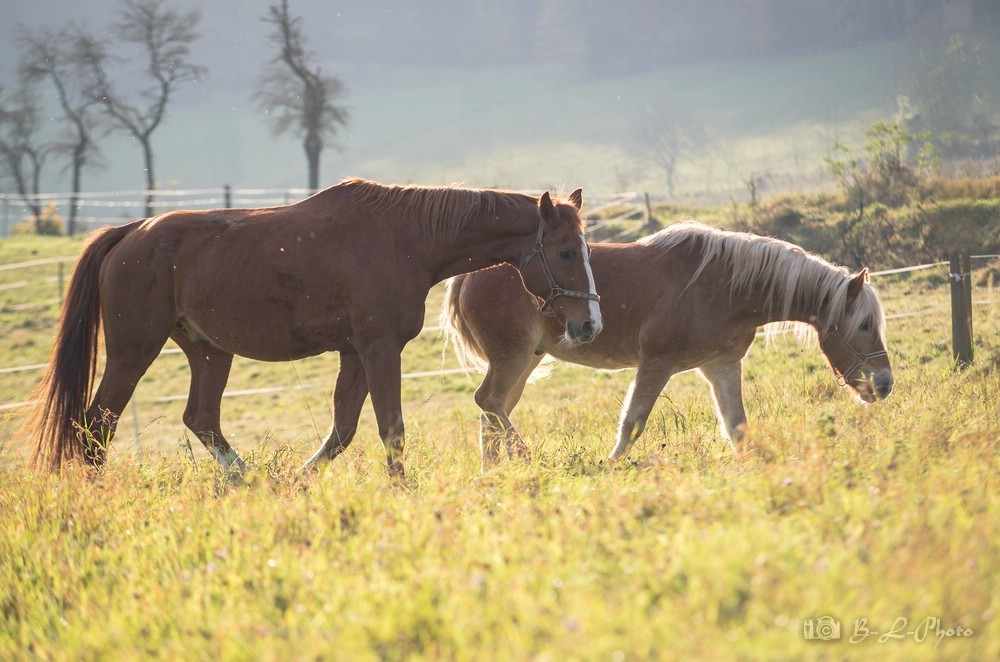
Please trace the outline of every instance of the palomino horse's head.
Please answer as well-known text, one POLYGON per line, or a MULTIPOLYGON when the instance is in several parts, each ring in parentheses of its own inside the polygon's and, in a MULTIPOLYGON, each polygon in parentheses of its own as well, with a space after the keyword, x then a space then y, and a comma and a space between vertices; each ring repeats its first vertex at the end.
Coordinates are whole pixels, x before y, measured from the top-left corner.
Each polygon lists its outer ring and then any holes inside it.
POLYGON ((851 387, 864 402, 870 403, 887 397, 893 389, 893 377, 884 341, 885 333, 884 314, 877 295, 869 284, 867 268, 851 277, 846 287, 846 300, 838 318, 833 319, 820 334, 820 346, 841 382, 851 387))
POLYGON ((549 315, 556 314, 565 324, 565 341, 571 345, 589 342, 603 329, 603 320, 589 262, 589 250, 583 233, 584 223, 579 211, 582 205, 582 189, 576 189, 569 195, 569 203, 553 203, 547 191, 540 197, 538 204, 539 226, 534 245, 519 266, 526 289, 543 300, 539 307, 540 312, 549 315))

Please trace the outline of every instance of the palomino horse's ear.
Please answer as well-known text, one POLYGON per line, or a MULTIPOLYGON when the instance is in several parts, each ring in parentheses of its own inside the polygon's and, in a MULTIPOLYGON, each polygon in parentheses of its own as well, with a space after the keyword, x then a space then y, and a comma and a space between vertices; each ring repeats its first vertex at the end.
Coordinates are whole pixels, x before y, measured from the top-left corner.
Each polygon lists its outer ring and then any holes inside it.
POLYGON ((540 216, 545 220, 550 220, 555 218, 555 209, 548 191, 547 191, 540 197, 538 205, 540 216))
POLYGON ((851 281, 848 286, 847 295, 847 299, 848 303, 853 302, 862 289, 865 284, 870 282, 870 279, 867 267, 865 267, 851 278, 851 281))
POLYGON ((569 196, 569 200, 579 211, 582 207, 582 188, 576 188, 569 196))

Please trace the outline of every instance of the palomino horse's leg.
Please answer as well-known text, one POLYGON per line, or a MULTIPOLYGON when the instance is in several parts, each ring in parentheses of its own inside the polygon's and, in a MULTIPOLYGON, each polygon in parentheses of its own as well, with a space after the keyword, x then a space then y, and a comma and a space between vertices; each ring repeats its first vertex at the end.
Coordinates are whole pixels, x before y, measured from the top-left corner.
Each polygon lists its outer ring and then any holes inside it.
POLYGON ((525 457, 529 455, 528 447, 518 433, 509 418, 509 413, 517 403, 531 372, 541 359, 529 352, 518 355, 508 355, 500 359, 492 357, 486 374, 482 383, 475 393, 475 399, 482 411, 480 423, 480 443, 483 469, 497 462, 501 446, 506 449, 508 456, 515 455, 525 457))
POLYGON ((376 343, 367 347, 360 354, 365 371, 381 439, 384 445, 389 473, 394 477, 401 478, 405 475, 402 460, 405 436, 401 404, 401 347, 385 343, 376 343))
POLYGON ((674 371, 654 362, 640 361, 635 380, 630 386, 623 408, 616 443, 609 456, 608 460, 616 460, 625 455, 631 446, 644 430, 648 418, 657 399, 674 371))
POLYGON ((334 394, 334 424, 326 441, 320 448, 303 466, 301 471, 315 466, 321 461, 334 459, 347 448, 355 435, 362 406, 368 394, 368 386, 363 366, 359 356, 355 352, 341 351, 340 356, 340 368, 334 394))
POLYGON ((747 422, 742 393, 742 367, 740 359, 735 361, 721 361, 700 366, 699 370, 711 386, 716 412, 720 425, 722 433, 734 449, 743 436, 743 427, 747 422))
POLYGON ((191 380, 188 400, 183 416, 184 423, 199 439, 214 458, 225 470, 240 474, 246 470, 244 463, 222 434, 220 425, 222 396, 227 383, 234 356, 206 342, 196 342, 178 331, 172 335, 187 357, 191 370, 191 380))
POLYGON ((507 396, 504 407, 507 414, 509 416, 518 403, 523 394, 524 389, 531 375, 544 358, 544 354, 532 355, 532 360, 522 373, 518 380, 507 396))

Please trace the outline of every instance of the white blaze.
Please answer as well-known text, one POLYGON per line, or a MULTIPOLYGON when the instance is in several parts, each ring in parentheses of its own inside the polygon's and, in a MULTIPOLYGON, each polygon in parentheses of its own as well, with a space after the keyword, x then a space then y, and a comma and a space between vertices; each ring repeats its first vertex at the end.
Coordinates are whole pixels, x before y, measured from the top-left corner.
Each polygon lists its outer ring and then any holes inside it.
MULTIPOLYGON (((585 238, 581 236, 582 252, 583 260, 588 281, 588 293, 597 295, 595 283, 591 267, 589 261, 589 250, 585 238)), ((594 327, 594 334, 599 333, 603 328, 603 320, 600 308, 599 302, 591 300, 589 303, 590 316, 594 327)))

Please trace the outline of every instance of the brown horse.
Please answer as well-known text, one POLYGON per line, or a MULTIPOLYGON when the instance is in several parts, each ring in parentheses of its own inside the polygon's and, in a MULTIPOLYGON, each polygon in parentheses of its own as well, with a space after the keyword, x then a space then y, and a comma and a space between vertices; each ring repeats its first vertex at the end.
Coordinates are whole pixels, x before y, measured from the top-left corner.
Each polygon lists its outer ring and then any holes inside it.
POLYGON ((453 275, 505 262, 520 265, 527 289, 549 300, 570 344, 590 341, 603 328, 580 217, 581 190, 573 191, 567 203, 507 191, 387 186, 363 180, 347 180, 295 204, 271 208, 173 212, 98 232, 85 247, 71 280, 50 367, 38 391, 39 403, 31 420, 37 441, 33 464, 57 468, 68 459, 102 466, 117 420, 144 373, 170 337, 183 349, 193 373, 184 421, 224 467, 242 471, 243 464, 220 430, 220 404, 234 354, 265 361, 289 361, 329 351, 340 351, 340 370, 334 393, 335 421, 328 438, 306 466, 338 456, 353 439, 363 402, 370 392, 390 472, 401 476, 404 429, 400 403, 401 350, 422 328, 426 295, 433 284, 453 275), (85 406, 96 375, 98 333, 102 320, 107 357, 104 373, 89 408, 85 406))
POLYGON ((527 451, 508 417, 520 398, 528 378, 546 354, 563 360, 602 369, 638 368, 624 404, 616 443, 609 458, 621 458, 642 432, 653 405, 673 374, 697 368, 711 387, 723 435, 732 443, 740 440, 746 419, 743 401, 741 362, 761 325, 782 321, 799 322, 798 329, 809 335, 810 327, 819 333, 819 344, 838 377, 868 403, 888 396, 894 383, 884 343, 884 312, 864 269, 855 276, 792 244, 770 238, 715 230, 694 222, 677 224, 632 244, 592 244, 591 265, 600 294, 606 329, 594 342, 581 347, 567 341, 560 328, 535 310, 534 297, 523 289, 515 271, 500 266, 450 280, 441 319, 464 360, 489 362, 485 377, 475 396, 481 411, 481 442, 484 464, 494 461, 502 443, 509 453, 527 451))

